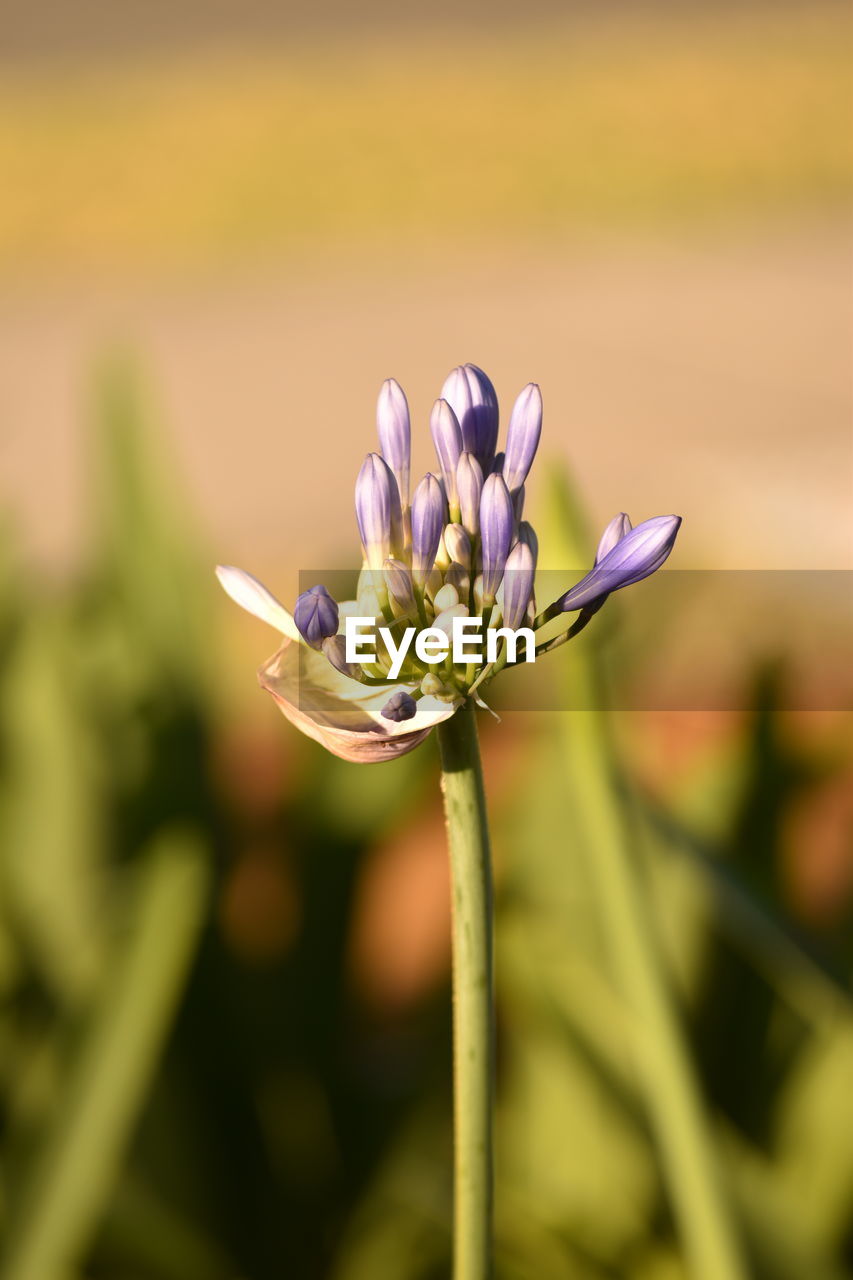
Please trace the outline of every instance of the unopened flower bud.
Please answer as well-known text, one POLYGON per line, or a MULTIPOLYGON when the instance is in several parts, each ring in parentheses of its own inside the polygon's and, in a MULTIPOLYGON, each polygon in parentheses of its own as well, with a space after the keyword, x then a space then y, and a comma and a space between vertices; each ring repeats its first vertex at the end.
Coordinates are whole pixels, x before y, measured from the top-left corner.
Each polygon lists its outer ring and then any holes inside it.
POLYGON ((479 463, 472 453, 463 450, 457 468, 457 484, 461 522, 470 537, 475 537, 479 531, 479 522, 480 500, 483 488, 483 472, 479 463))
POLYGON ((338 628, 339 616, 338 606, 323 585, 316 585, 300 595, 296 602, 294 610, 294 619, 296 626, 306 643, 315 649, 320 650, 325 639, 336 634, 338 628))
POLYGON ((462 565, 470 565, 471 549, 471 539, 462 524, 454 523, 446 526, 443 540, 450 562, 456 562, 462 565))
POLYGON ((625 534, 579 583, 569 591, 551 608, 561 612, 578 610, 625 586, 631 585, 654 573, 665 561, 672 550, 681 522, 680 516, 659 516, 645 521, 625 534))
POLYGON ((383 577, 390 600, 404 614, 414 609, 415 605, 413 592, 411 572, 408 566, 400 560, 390 558, 385 561, 383 568, 383 577))
POLYGON ((397 690, 382 708, 380 713, 383 718, 395 722, 403 722, 411 719, 417 714, 417 705, 415 699, 408 693, 402 690, 397 690))
POLYGON ((379 568, 392 552, 401 550, 403 543, 402 509, 396 479, 384 459, 372 452, 365 459, 356 482, 355 500, 358 525, 366 561, 371 568, 379 568))
POLYGON ((508 428, 506 454, 503 470, 504 478, 510 491, 514 493, 524 484, 537 450, 542 427, 542 399, 538 386, 531 382, 522 390, 515 403, 508 428))
POLYGON ((511 550, 507 559, 503 580, 502 608, 504 624, 511 629, 517 629, 525 622, 533 586, 535 571, 535 562, 532 550, 528 544, 519 540, 511 550))
POLYGON ((435 595, 433 602, 434 607, 437 613, 438 613, 459 603, 459 596, 457 591, 453 585, 446 583, 435 595))
POLYGON ((469 616, 467 607, 463 604, 457 603, 446 608, 437 614, 432 624, 433 627, 444 632, 450 640, 452 634, 453 621, 456 617, 461 618, 469 616))
POLYGON ((456 481, 456 469, 462 449, 462 434, 456 415, 446 400, 441 399, 436 401, 430 417, 430 429, 451 511, 458 510, 458 499, 456 481))
POLYGON ((484 482, 480 506, 480 531, 482 551, 483 594, 485 603, 493 602, 503 574, 513 535, 514 519, 512 498, 502 476, 492 474, 484 482))
POLYGON ((364 674, 360 665, 346 662, 346 641, 344 636, 336 634, 325 639, 322 644, 322 651, 332 666, 342 674, 352 679, 359 681, 363 680, 364 674))
POLYGON ((415 584, 422 588, 433 568, 446 519, 447 510, 444 492, 437 478, 431 474, 427 474, 416 488, 412 504, 412 569, 415 584))
POLYGON ((387 596, 384 577, 380 571, 366 568, 361 571, 359 576, 356 595, 359 616, 378 618, 383 614, 383 606, 387 601, 387 596))
POLYGON ((624 513, 620 513, 609 522, 604 531, 599 542, 595 557, 596 565, 613 549, 632 528, 630 518, 624 513))
POLYGON ((447 687, 441 679, 433 672, 428 672, 421 682, 420 688, 422 693, 426 696, 438 697, 447 692, 447 687))
POLYGON ((494 456, 498 433, 498 401, 494 387, 484 372, 476 366, 470 363, 453 370, 446 380, 442 390, 442 398, 449 403, 455 414, 461 429, 463 449, 476 456, 485 474, 490 468, 494 456))
POLYGON ((382 385, 377 404, 377 425, 382 455, 393 473, 397 482, 402 507, 408 506, 411 439, 409 408, 404 392, 395 379, 389 379, 382 385))

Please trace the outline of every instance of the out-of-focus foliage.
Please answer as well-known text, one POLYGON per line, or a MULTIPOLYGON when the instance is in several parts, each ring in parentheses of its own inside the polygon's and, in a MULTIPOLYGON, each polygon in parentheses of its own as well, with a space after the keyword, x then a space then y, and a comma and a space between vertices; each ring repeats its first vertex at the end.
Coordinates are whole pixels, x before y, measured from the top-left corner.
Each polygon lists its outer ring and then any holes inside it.
MULTIPOLYGON (((110 373, 98 395, 91 557, 83 573, 62 588, 33 580, 7 531, 0 574, 0 1214, 3 1280, 138 1277, 142 1280, 266 1280, 283 1275, 358 1280, 446 1277, 450 1218, 450 1030, 446 966, 428 971, 403 1000, 370 1002, 351 946, 379 845, 418 837, 441 843, 432 745, 382 768, 356 769, 331 758, 268 713, 275 733, 262 738, 225 720, 214 676, 227 657, 215 630, 209 570, 177 493, 169 493, 151 426, 127 369, 110 373)), ((755 1275, 772 1280, 832 1280, 850 1269, 853 1172, 849 1087, 853 1065, 848 914, 823 931, 795 923, 781 862, 792 813, 844 764, 843 752, 787 740, 772 677, 756 675, 755 713, 665 796, 640 784, 642 751, 618 749, 606 718, 593 712, 508 717, 483 729, 499 876, 498 1276, 503 1280, 619 1277, 654 1280, 684 1276, 683 1217, 660 1141, 660 1092, 637 1065, 648 1030, 627 997, 602 908, 601 840, 619 839, 649 914, 651 946, 672 996, 726 1193, 755 1275), (595 806, 600 795, 613 796, 605 818, 595 806)), ((542 541, 565 563, 583 559, 577 508, 556 484, 542 541)), ((593 630, 552 658, 554 679, 579 684, 608 678, 593 630)), ((428 903, 403 881, 390 911, 415 922, 428 903)), ((807 826, 797 856, 809 856, 807 826)))

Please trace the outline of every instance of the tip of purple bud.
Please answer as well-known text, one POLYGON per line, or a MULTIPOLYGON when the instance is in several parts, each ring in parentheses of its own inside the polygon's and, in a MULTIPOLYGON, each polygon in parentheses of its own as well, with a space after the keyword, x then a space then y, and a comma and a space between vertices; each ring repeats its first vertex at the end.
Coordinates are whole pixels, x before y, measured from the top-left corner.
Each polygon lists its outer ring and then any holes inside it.
POLYGON ((401 500, 406 503, 408 497, 409 472, 411 443, 410 412, 405 394, 395 379, 389 378, 382 384, 377 405, 377 426, 382 455, 397 479, 401 500))
POLYGON ((339 622, 339 607, 322 584, 316 585, 300 595, 296 602, 294 610, 294 619, 296 626, 306 643, 313 648, 318 650, 322 648, 323 641, 337 633, 339 622))
POLYGON ((632 525, 630 519, 626 513, 620 511, 607 525, 601 536, 595 556, 595 564, 599 563, 632 529, 632 525))
POLYGON ((405 691, 400 690, 395 692, 382 708, 380 713, 383 718, 395 722, 403 722, 411 719, 416 715, 417 705, 414 698, 405 691))
POLYGON ((460 425, 464 449, 474 455, 485 472, 489 470, 495 451, 498 436, 499 414, 497 394, 493 385, 487 375, 475 365, 468 363, 455 369, 448 375, 440 395, 451 406, 460 425))
POLYGON ((522 487, 529 472, 537 450, 541 433, 543 410, 541 393, 538 384, 530 383, 520 393, 513 408, 508 429, 506 453, 503 472, 508 487, 513 494, 522 487))

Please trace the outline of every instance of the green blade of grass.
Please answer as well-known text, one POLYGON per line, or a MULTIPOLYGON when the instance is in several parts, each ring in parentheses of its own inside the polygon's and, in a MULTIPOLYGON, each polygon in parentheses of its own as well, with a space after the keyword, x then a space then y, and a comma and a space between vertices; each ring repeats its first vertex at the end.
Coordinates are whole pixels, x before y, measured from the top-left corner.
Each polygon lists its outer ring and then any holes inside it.
POLYGON ((111 1192, 182 989, 203 915, 208 873, 203 852, 194 838, 176 833, 159 837, 144 862, 129 935, 71 1071, 67 1093, 52 1129, 48 1132, 22 1198, 2 1269, 3 1280, 54 1280, 72 1273, 92 1238, 111 1192))
MULTIPOLYGON (((665 975, 644 884, 633 859, 629 826, 615 783, 616 764, 599 692, 600 678, 593 645, 577 643, 564 677, 571 684, 569 705, 594 708, 561 715, 560 732, 572 794, 572 820, 580 842, 588 852, 587 871, 597 902, 614 974, 633 1015, 628 1030, 690 1270, 697 1280, 741 1280, 747 1273, 718 1166, 718 1156, 665 975)), ((552 522, 557 563, 580 564, 578 545, 563 531, 579 527, 566 486, 558 483, 552 488, 552 522)))

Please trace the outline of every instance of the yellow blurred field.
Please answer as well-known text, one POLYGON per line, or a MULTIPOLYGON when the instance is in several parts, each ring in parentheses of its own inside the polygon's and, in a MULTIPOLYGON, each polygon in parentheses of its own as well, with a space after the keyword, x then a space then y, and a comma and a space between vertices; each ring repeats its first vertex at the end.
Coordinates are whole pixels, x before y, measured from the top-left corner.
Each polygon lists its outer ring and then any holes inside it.
POLYGON ((568 228, 604 228, 836 207, 851 189, 849 18, 839 5, 818 3, 804 8, 691 13, 690 18, 595 20, 454 44, 436 38, 304 47, 286 53, 236 52, 6 72, 0 90, 0 269, 5 273, 213 262, 331 242, 480 240, 518 234, 546 238, 568 228))

